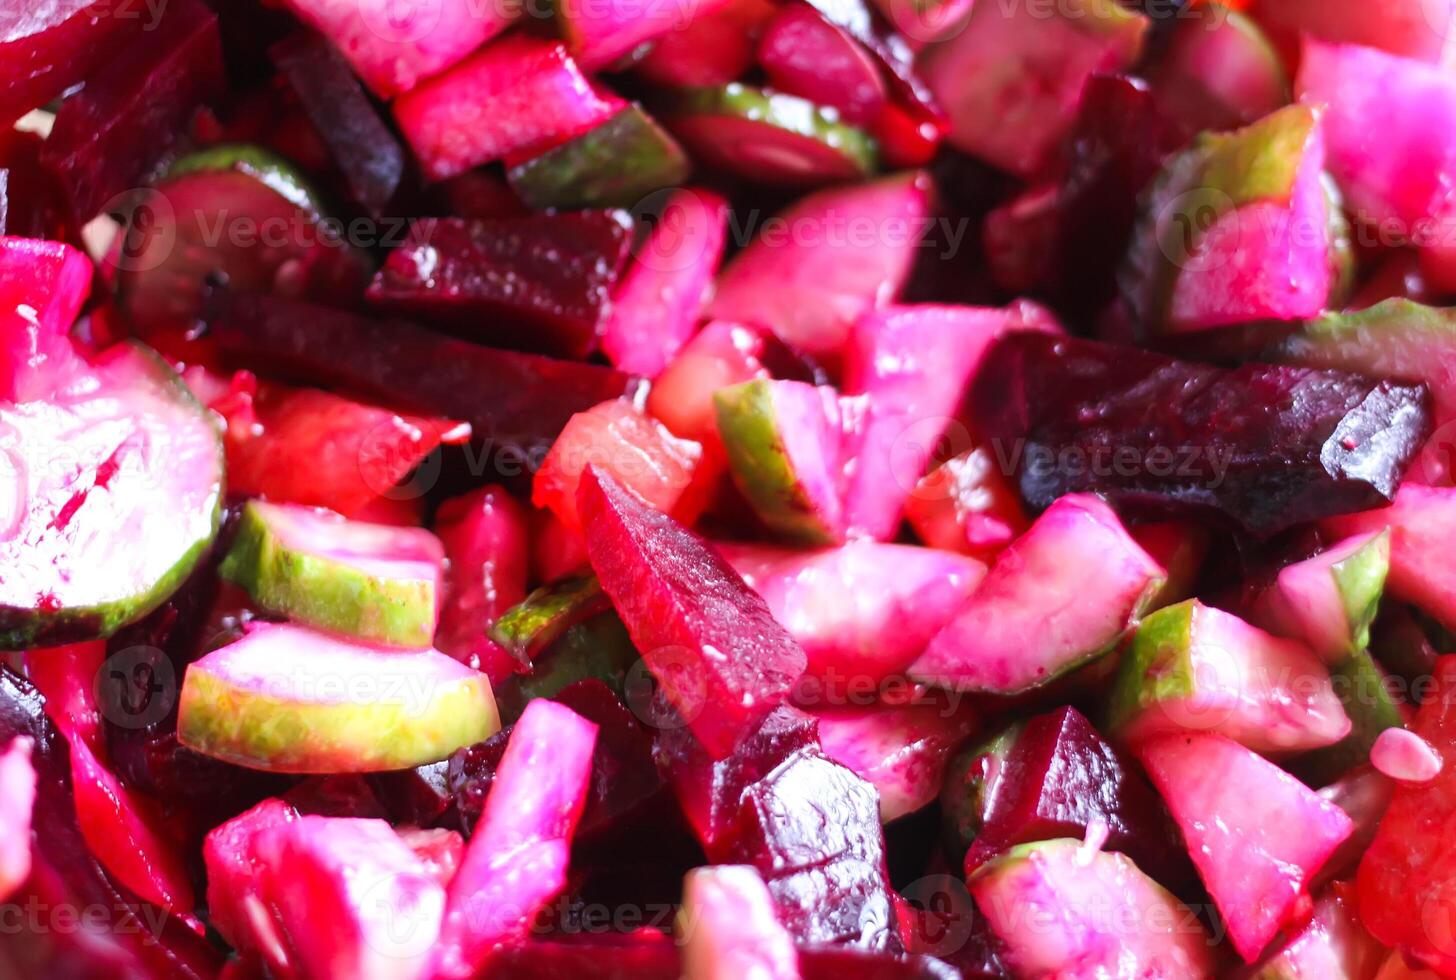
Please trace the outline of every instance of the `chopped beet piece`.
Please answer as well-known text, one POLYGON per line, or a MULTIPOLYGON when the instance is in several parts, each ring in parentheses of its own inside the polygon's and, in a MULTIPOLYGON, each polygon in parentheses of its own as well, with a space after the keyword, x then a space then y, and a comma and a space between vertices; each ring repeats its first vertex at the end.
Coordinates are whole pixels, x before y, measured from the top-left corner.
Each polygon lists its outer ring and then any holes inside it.
POLYGON ((73 324, 91 289, 92 268, 84 253, 64 243, 0 236, 0 399, 23 402, 45 397, 79 366, 69 335, 73 324))
POLYGON ((78 237, 68 203, 68 195, 55 177, 40 160, 45 141, 35 133, 14 130, 0 133, 0 234, 40 239, 73 241, 78 237))
POLYGON ((535 940, 503 949, 497 953, 491 964, 491 976, 496 980, 576 980, 587 975, 600 980, 680 980, 681 972, 678 948, 665 937, 659 942, 569 942, 554 940, 535 940))
POLYGON ((289 966, 287 952, 270 917, 250 913, 250 907, 256 907, 261 889, 260 860, 256 845, 259 834, 298 819, 299 813, 282 799, 270 798, 212 830, 203 844, 203 857, 207 873, 209 917, 217 930, 230 944, 245 952, 256 951, 280 968, 289 966))
POLYGON ((398 190, 406 165, 404 149, 388 128, 337 50, 321 38, 301 33, 269 49, 271 57, 289 81, 306 114, 328 148, 345 181, 349 193, 370 215, 379 216, 398 190))
POLYGON ((224 295, 214 306, 208 318, 216 342, 226 355, 264 370, 285 370, 350 389, 392 405, 466 420, 476 440, 498 451, 531 461, 547 450, 571 415, 636 388, 629 376, 603 367, 493 349, 436 335, 408 323, 375 321, 341 311, 264 296, 224 295))
POLYGON ((452 800, 448 784, 448 759, 411 769, 371 774, 366 777, 373 789, 374 794, 387 811, 393 822, 421 826, 427 826, 446 819, 452 800))
POLYGON ((414 223, 405 244, 392 251, 367 292, 370 300, 381 307, 459 326, 476 340, 575 358, 587 355, 595 344, 598 327, 607 310, 610 293, 628 253, 632 233, 630 218, 622 211, 587 211, 496 219, 422 219, 414 223))
POLYGON ((753 67, 759 35, 779 7, 770 0, 729 0, 725 6, 705 5, 697 8, 691 20, 680 29, 661 36, 636 66, 636 71, 652 82, 672 88, 724 85, 740 78, 753 67))
POLYGON ((105 872, 88 849, 80 829, 73 800, 71 767, 67 743, 44 715, 42 698, 27 682, 5 666, 0 666, 0 740, 7 744, 17 735, 33 739, 32 760, 38 779, 31 825, 45 832, 31 834, 33 872, 27 883, 9 900, 15 908, 37 901, 43 908, 100 909, 103 918, 86 930, 4 930, 0 935, 0 956, 22 976, 123 975, 183 977, 201 980, 215 976, 221 962, 217 950, 184 923, 147 906, 105 872))
POLYGON ((900 941, 885 859, 885 846, 876 789, 853 773, 810 749, 797 753, 743 792, 730 859, 755 866, 764 876, 778 908, 779 918, 799 942, 807 944, 846 944, 873 950, 900 951, 900 941))
POLYGON ((181 0, 167 5, 160 24, 103 64, 87 81, 87 87, 63 101, 41 156, 60 176, 71 194, 71 211, 84 222, 118 194, 136 188, 187 129, 195 110, 223 94, 222 55, 216 17, 200 0, 181 0))
POLYGON ((1154 515, 1211 515, 1256 534, 1268 534, 1309 520, 1380 505, 1390 500, 1430 427, 1429 395, 1424 386, 1373 380, 1341 372, 1252 364, 1230 369, 1179 361, 1161 355, 1093 342, 1024 333, 1008 335, 993 348, 972 391, 973 424, 1015 472, 1026 504, 1040 510, 1068 492, 1101 492, 1122 506, 1154 515))
POLYGON ((961 814, 965 820, 955 828, 959 846, 967 847, 965 865, 968 873, 1010 846, 1062 837, 1082 838, 1098 820, 1108 829, 1107 848, 1127 853, 1137 864, 1182 895, 1196 879, 1166 810, 1148 781, 1073 707, 1064 707, 1031 718, 1013 731, 1008 751, 988 754, 983 747, 966 751, 949 771, 943 798, 948 815, 961 814))
POLYGON ((749 975, 762 980, 799 980, 794 939, 775 914, 775 902, 758 871, 747 865, 719 865, 693 869, 686 875, 683 890, 681 942, 684 976, 710 980, 731 980, 749 975))
POLYGON ((87 78, 100 63, 137 39, 118 33, 127 27, 140 28, 145 22, 142 8, 125 8, 104 0, 26 0, 22 3, 7 4, 0 13, 0 123, 4 128, 28 111, 43 106, 72 86, 87 78), (130 19, 119 16, 123 9, 133 10, 136 16, 130 19))
POLYGON ((805 668, 806 656, 795 640, 774 620, 768 606, 704 540, 668 516, 653 509, 609 476, 589 466, 583 475, 578 505, 593 567, 673 708, 715 758, 724 758, 784 699, 805 668))
POLYGON ((589 793, 578 830, 579 837, 589 837, 595 832, 613 829, 613 825, 631 815, 643 802, 663 788, 663 779, 653 761, 651 736, 605 683, 596 679, 585 679, 567 687, 552 698, 598 726, 589 793))
POLYGON ((847 122, 862 124, 873 122, 886 102, 886 87, 876 60, 844 30, 829 21, 808 5, 792 4, 782 8, 765 30, 759 49, 759 60, 773 88, 837 109, 847 122))
POLYGON ((659 767, 666 771, 683 812, 710 857, 716 859, 724 856, 731 841, 742 793, 748 786, 759 781, 797 751, 818 746, 818 723, 813 717, 787 704, 768 715, 757 730, 741 742, 730 757, 714 761, 684 726, 668 727, 658 732, 654 752, 659 767))
POLYGON ((502 683, 519 664, 486 634, 505 611, 525 599, 528 570, 528 519, 523 507, 502 488, 494 485, 444 502, 436 513, 435 530, 447 552, 444 601, 434 642, 437 648, 486 672, 494 687, 502 683))

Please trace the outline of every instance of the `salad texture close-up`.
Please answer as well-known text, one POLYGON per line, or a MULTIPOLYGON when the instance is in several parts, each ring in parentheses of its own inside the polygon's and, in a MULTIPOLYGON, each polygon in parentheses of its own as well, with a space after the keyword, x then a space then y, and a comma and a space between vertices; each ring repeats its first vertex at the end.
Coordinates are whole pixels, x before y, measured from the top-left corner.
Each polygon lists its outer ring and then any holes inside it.
POLYGON ((0 980, 1436 980, 1456 977, 1456 0, 0 0, 0 980))

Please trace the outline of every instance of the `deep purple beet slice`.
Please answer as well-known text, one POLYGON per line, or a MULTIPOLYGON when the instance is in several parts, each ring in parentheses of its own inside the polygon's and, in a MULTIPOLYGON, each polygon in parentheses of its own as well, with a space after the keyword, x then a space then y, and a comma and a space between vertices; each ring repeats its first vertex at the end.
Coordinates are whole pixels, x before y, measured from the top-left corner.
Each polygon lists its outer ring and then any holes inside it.
POLYGON ((624 211, 600 210, 495 219, 422 219, 414 223, 406 243, 392 252, 368 289, 367 298, 383 308, 452 325, 481 341, 575 358, 587 355, 595 344, 598 327, 608 309, 610 292, 627 257, 632 236, 631 218, 624 211))
POLYGON ((44 714, 44 701, 29 683, 4 666, 0 666, 0 744, 22 735, 33 740, 32 760, 38 779, 32 819, 32 875, 10 901, 16 908, 38 903, 44 909, 102 910, 91 914, 88 930, 51 928, 31 929, 0 929, 0 962, 14 968, 17 976, 162 976, 207 980, 217 975, 221 960, 216 950, 189 927, 141 902, 106 873, 87 848, 79 826, 74 802, 68 744, 44 714))
POLYGON ((608 368, 489 348, 437 335, 409 323, 376 321, 342 311, 267 296, 226 294, 218 298, 207 317, 212 335, 225 355, 242 364, 271 372, 287 371, 318 382, 331 383, 386 403, 468 421, 476 440, 500 452, 520 454, 520 459, 541 459, 572 415, 632 390, 636 386, 630 377, 608 368))
POLYGON ((1388 503, 1430 429, 1430 397, 1424 386, 1371 379, 1341 372, 1252 364, 1226 369, 1095 342, 1018 332, 999 341, 988 356, 970 395, 973 425, 1015 473, 1023 500, 1039 511, 1067 493, 1098 492, 1125 509, 1149 515, 1214 517, 1255 534, 1267 535, 1299 523, 1388 503))
POLYGON ((589 466, 583 474, 577 501, 591 564, 668 701, 712 756, 725 758, 786 696, 807 665, 804 651, 773 616, 766 604, 706 541, 670 517, 655 510, 610 477, 589 466))
POLYGON ((349 194, 367 213, 378 217, 397 192, 406 167, 405 151, 366 94, 347 62, 330 43, 315 34, 300 33, 272 47, 268 52, 295 92, 304 111, 329 150, 344 179, 349 194))
POLYGON ((31 109, 40 107, 87 77, 102 59, 112 54, 123 42, 112 36, 120 29, 144 23, 137 9, 138 19, 130 20, 117 16, 118 5, 100 0, 27 0, 0 6, 0 122, 6 126, 31 109))
POLYGON ((758 730, 743 740, 729 757, 714 761, 685 727, 667 727, 660 731, 653 751, 659 767, 667 773, 684 815, 711 859, 726 857, 737 818, 740 799, 745 788, 761 779, 798 750, 818 747, 818 722, 812 716, 789 705, 782 705, 764 719, 758 730))
POLYGON ((86 88, 63 101, 41 156, 71 192, 73 213, 84 222, 116 196, 139 186, 188 127, 195 110, 224 93, 222 48, 215 15, 199 0, 182 0, 167 6, 159 24, 112 57, 87 78, 86 88))
POLYGON ((631 814, 663 787, 663 778, 654 764, 652 738, 632 713, 603 681, 591 678, 571 684, 552 698, 598 727, 587 799, 578 829, 579 838, 610 830, 623 821, 630 823, 631 814))
POLYGON ((962 812, 980 825, 977 831, 966 825, 956 829, 968 847, 965 860, 967 874, 1008 847, 1032 841, 1085 836, 1089 826, 1100 820, 1108 830, 1106 849, 1126 852, 1142 870, 1182 893, 1196 878, 1168 814, 1148 781, 1074 708, 1065 706, 1027 720, 1014 734, 1002 759, 992 763, 986 753, 972 750, 962 757, 969 765, 953 766, 942 794, 949 814, 962 812))
POLYGON ((767 882, 781 921, 801 944, 849 944, 870 950, 897 951, 901 948, 893 895, 889 884, 877 790, 854 773, 810 749, 797 753, 743 792, 730 860, 755 866, 767 882))

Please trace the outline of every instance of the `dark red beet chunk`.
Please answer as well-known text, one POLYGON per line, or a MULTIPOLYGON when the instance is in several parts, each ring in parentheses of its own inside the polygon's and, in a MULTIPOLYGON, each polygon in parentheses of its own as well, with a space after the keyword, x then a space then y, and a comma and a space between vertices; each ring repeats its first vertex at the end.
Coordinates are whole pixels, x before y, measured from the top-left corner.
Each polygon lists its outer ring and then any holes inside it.
POLYGON ((116 32, 140 29, 150 17, 143 5, 133 7, 104 0, 24 0, 0 6, 0 128, 8 128, 10 123, 31 109, 40 107, 89 76, 93 68, 126 42, 115 36, 116 32), (135 15, 126 19, 119 14, 124 7, 135 15))
POLYGON ((151 174, 202 105, 224 93, 222 51, 216 17, 198 0, 178 0, 167 5, 160 25, 106 61, 88 77, 86 88, 63 101, 41 157, 70 191, 72 212, 83 222, 96 214, 112 197, 136 187, 151 174))
POLYGON ((849 948, 806 949, 799 950, 798 964, 801 980, 961 980, 963 975, 955 968, 930 956, 900 956, 849 948))
POLYGON ((730 861, 754 865, 763 876, 774 899, 780 921, 802 944, 850 944, 864 949, 899 952, 901 946, 893 895, 888 880, 883 829, 880 822, 878 794, 872 785, 811 749, 799 752, 743 792, 730 861))
POLYGON ((453 802, 448 783, 448 759, 407 770, 374 774, 368 777, 376 795, 386 808, 393 822, 418 826, 430 826, 447 821, 447 814, 453 802))
POLYGON ((43 713, 43 700, 30 684, 5 666, 0 666, 0 746, 7 746, 13 737, 28 736, 34 740, 32 760, 39 778, 32 820, 33 871, 26 884, 6 901, 11 909, 39 908, 43 917, 32 929, 0 929, 0 963, 14 968, 14 976, 36 977, 148 976, 211 979, 221 967, 221 956, 202 937, 160 911, 142 903, 107 874, 89 852, 78 825, 73 798, 69 746, 43 713), (87 929, 76 928, 84 911, 87 929), (72 913, 64 922, 62 909, 72 913))
POLYGON ((653 762, 651 736, 604 682, 588 678, 570 685, 552 698, 598 726, 588 798, 577 832, 578 840, 613 829, 663 788, 663 780, 653 762))
MULTIPOLYGON (((1128 854, 1144 871, 1177 890, 1196 880, 1175 828, 1155 791, 1142 775, 1117 752, 1075 708, 1065 706, 1028 720, 985 793, 979 831, 971 842, 964 862, 968 873, 1003 850, 1020 843, 1066 837, 1082 838, 1092 822, 1101 820, 1108 829, 1106 848, 1128 854)), ((971 790, 951 784, 946 789, 947 794, 971 790)))
POLYGON ((609 476, 588 465, 582 476, 577 502, 592 566, 667 700, 713 758, 726 758, 786 697, 807 666, 803 649, 773 617, 767 605, 705 540, 670 517, 652 508, 609 476))
POLYGON ((378 218, 397 192, 405 171, 406 159, 403 147, 388 128, 347 63, 331 44, 317 35, 300 33, 270 48, 269 54, 297 95, 302 108, 328 148, 343 177, 350 196, 369 214, 378 218))
POLYGON ((725 856, 735 827, 742 792, 801 749, 818 747, 818 722, 814 717, 789 705, 783 705, 767 716, 757 731, 743 740, 727 759, 713 760, 685 727, 667 727, 658 733, 654 753, 658 766, 667 773, 682 811, 710 857, 717 860, 725 856))
POLYGON ((475 440, 491 448, 539 462, 571 415, 635 389, 635 380, 609 368, 484 347, 437 335, 409 323, 376 321, 342 311, 260 295, 225 294, 216 298, 206 318, 222 354, 244 366, 272 373, 285 372, 348 389, 383 403, 470 422, 475 440))
MULTIPOLYGON (((576 942, 536 941, 501 950, 491 962, 492 980, 576 980, 588 976, 601 980, 677 980, 681 975, 680 955, 677 946, 664 935, 659 941, 628 939, 618 942, 576 942)), ((797 962, 802 980, 958 980, 957 970, 928 956, 896 956, 846 948, 800 949, 797 962)))
POLYGON ((459 817, 460 824, 467 833, 472 832, 483 810, 485 799, 493 782, 513 727, 507 726, 486 741, 456 751, 447 762, 446 785, 459 817))
POLYGON ((998 342, 988 354, 971 393, 973 426, 1015 473, 1023 501, 1038 511, 1067 493, 1102 493, 1128 513, 1156 516, 1191 515, 1217 519, 1262 536, 1323 517, 1382 506, 1392 497, 1409 463, 1431 429, 1430 395, 1423 385, 1374 380, 1342 372, 1257 364, 1228 369, 1175 360, 1158 354, 1094 342, 1018 332, 998 342))
POLYGON ((67 210, 67 195, 41 163, 40 154, 44 141, 36 134, 17 130, 0 134, 0 234, 71 242, 76 240, 76 230, 67 210))
POLYGON ((598 324, 606 310, 612 288, 627 256, 632 236, 631 217, 622 211, 586 211, 499 219, 423 219, 414 223, 407 241, 391 253, 367 292, 369 300, 386 308, 451 324, 478 341, 573 358, 585 357, 595 345, 598 324))

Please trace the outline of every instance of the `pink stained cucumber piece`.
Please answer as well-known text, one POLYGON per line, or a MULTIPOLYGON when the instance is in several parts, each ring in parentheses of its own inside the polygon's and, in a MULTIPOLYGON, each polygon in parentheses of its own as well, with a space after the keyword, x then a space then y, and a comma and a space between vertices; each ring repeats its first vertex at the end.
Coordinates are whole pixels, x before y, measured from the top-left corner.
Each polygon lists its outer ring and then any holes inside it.
POLYGON ((808 658, 808 676, 837 681, 863 677, 877 682, 905 670, 958 611, 985 576, 985 566, 973 558, 926 548, 866 541, 854 541, 832 549, 792 550, 767 545, 722 543, 715 546, 747 583, 764 598, 777 621, 801 644, 808 658))
POLYGON ((419 158, 428 177, 439 181, 537 144, 574 136, 606 120, 622 107, 620 100, 600 96, 561 43, 519 35, 496 40, 447 72, 402 95, 393 105, 397 123, 419 158))
POLYGON ((726 245, 728 210, 727 201, 714 192, 696 187, 673 192, 646 241, 636 254, 613 294, 611 309, 601 328, 600 346, 610 362, 624 372, 655 379, 695 333, 726 245))
POLYGON ((719 436, 737 488, 764 525, 779 535, 806 544, 832 544, 844 540, 842 489, 845 462, 846 412, 834 388, 793 381, 758 379, 715 391, 719 436))
POLYGON ((768 342, 761 329, 720 320, 710 322, 688 342, 653 383, 647 402, 648 412, 660 420, 676 435, 706 444, 718 443, 717 416, 714 395, 720 389, 758 378, 770 378, 768 342))
POLYGON ((258 832, 255 843, 264 903, 287 946, 294 952, 302 977, 344 976, 364 980, 424 980, 432 945, 441 928, 446 893, 425 864, 384 820, 304 815, 258 832))
POLYGON ((1373 224, 1394 219, 1405 234, 1415 236, 1417 224, 1451 216, 1449 184, 1456 168, 1456 79, 1437 67, 1358 45, 1329 43, 1307 38, 1300 71, 1296 81, 1296 94, 1305 104, 1325 106, 1322 119, 1327 143, 1327 167, 1342 190, 1351 213, 1360 222, 1373 224), (1379 142, 1368 139, 1373 130, 1382 134, 1379 142))
POLYGON ((1203 7, 1197 15, 1177 23, 1148 75, 1172 114, 1183 118, 1192 129, 1226 129, 1251 123, 1290 101, 1290 81, 1279 55, 1257 23, 1240 12, 1203 7))
POLYGON ((474 3, 469 0, 438 0, 429 4, 403 6, 384 0, 362 0, 358 3, 341 0, 287 0, 287 6, 304 22, 332 41, 376 95, 384 99, 406 92, 464 59, 475 49, 510 26, 521 8, 505 3, 474 3))
POLYGON ((1256 599, 1256 621, 1274 633, 1300 640, 1331 666, 1369 645, 1370 631, 1389 570, 1390 542, 1388 531, 1360 534, 1338 542, 1316 556, 1281 568, 1273 585, 1256 599))
POLYGON ((13 237, 0 237, 0 400, 27 401, 44 396, 75 367, 78 359, 67 336, 91 288, 92 265, 83 253, 63 243, 13 237))
POLYGON ((71 742, 71 763, 77 820, 88 846, 112 875, 139 897, 157 906, 180 913, 190 912, 193 906, 193 891, 183 857, 176 841, 167 836, 169 829, 155 802, 128 789, 100 762, 83 740, 71 742))
POLYGON ((402 651, 366 646, 294 625, 253 622, 241 639, 211 652, 188 666, 181 691, 178 738, 189 749, 250 768, 289 773, 356 773, 402 769, 443 759, 458 748, 480 742, 499 729, 499 718, 487 678, 436 650, 402 651))
POLYGON ((1023 536, 1002 552, 956 618, 940 632, 908 670, 913 678, 953 689, 1013 693, 1045 684, 1061 674, 1103 654, 1121 639, 1165 581, 1166 572, 1131 538, 1110 508, 1093 495, 1065 495, 1046 510, 1023 536), (1084 573, 1092 562, 1100 572, 1092 578, 1084 573))
POLYGON ((917 62, 920 73, 950 118, 949 143, 1021 178, 1033 177, 1051 161, 1074 122, 1085 82, 1096 72, 1116 72, 1136 60, 1151 21, 1108 0, 1091 0, 1051 12, 1020 6, 975 5, 964 28, 922 52, 917 62))
POLYGON ((1100 851, 1094 844, 1063 838, 1017 845, 977 870, 967 882, 973 898, 1003 945, 1018 977, 1208 977, 1214 975, 1213 943, 1190 911, 1122 854, 1100 851))
POLYGON ((1389 507, 1331 518, 1321 524, 1322 528, 1333 535, 1344 537, 1390 529, 1389 569, 1385 589, 1396 599, 1410 603, 1438 620, 1449 629, 1456 629, 1456 577, 1445 553, 1448 542, 1456 531, 1456 488, 1428 487, 1408 482, 1401 486, 1389 507))
POLYGON ((792 235, 762 235, 726 264, 707 314, 714 318, 768 327, 788 343, 812 355, 839 355, 854 323, 866 312, 895 301, 910 275, 925 222, 933 207, 933 188, 926 174, 916 172, 807 195, 779 216, 792 235), (887 231, 869 240, 845 233, 848 225, 861 223, 887 231))
POLYGON ((211 922, 229 943, 240 950, 255 952, 264 958, 274 970, 287 976, 291 955, 272 916, 268 913, 261 897, 263 866, 256 842, 262 833, 300 818, 297 809, 282 800, 270 797, 209 832, 203 844, 203 857, 208 879, 207 900, 211 922))
POLYGON ((1271 635, 1222 610, 1204 605, 1195 598, 1147 615, 1124 654, 1110 704, 1110 725, 1123 741, 1134 744, 1152 737, 1187 732, 1218 733, 1260 753, 1295 753, 1333 744, 1350 733, 1351 722, 1334 691, 1326 664, 1299 643, 1271 635))
POLYGON ((759 45, 758 58, 773 88, 838 110, 846 121, 859 124, 871 123, 885 103, 887 91, 878 63, 853 37, 809 6, 794 4, 783 7, 767 26, 759 45))
POLYGON ((905 503, 905 517, 917 536, 930 547, 966 554, 984 560, 992 557, 1027 529, 1030 523, 1015 489, 998 462, 993 448, 974 444, 931 470, 918 481, 905 503))
POLYGON ((974 730, 978 720, 966 707, 931 697, 903 705, 878 704, 873 706, 832 708, 817 713, 821 744, 825 755, 871 783, 878 790, 880 818, 886 823, 916 811, 934 802, 941 789, 942 776, 952 753, 974 730))
POLYGON ((905 502, 916 487, 943 436, 960 443, 971 441, 968 432, 954 418, 968 386, 991 343, 1009 331, 1062 332, 1051 313, 1024 300, 1004 309, 948 306, 902 306, 869 313, 853 327, 845 350, 844 391, 847 397, 865 396, 866 409, 846 455, 855 462, 846 488, 844 517, 848 531, 882 539, 893 538, 899 526, 905 502))
POLYGON ((434 643, 438 649, 485 672, 494 687, 503 682, 519 664, 486 635, 486 631, 507 610, 525 599, 529 565, 529 519, 525 509, 500 486, 489 486, 444 502, 436 513, 435 531, 444 547, 448 561, 444 582, 444 597, 434 643))
POLYGON ((7 899, 29 876, 31 865, 30 843, 32 815, 37 779, 31 759, 34 742, 27 736, 12 738, 0 756, 0 901, 7 899))
POLYGON ((587 71, 597 71, 628 54, 642 44, 683 29, 695 18, 709 15, 725 4, 725 0, 713 0, 685 5, 665 4, 644 6, 625 0, 564 0, 554 9, 573 55, 587 71))
POLYGON ((773 617, 767 605, 704 540, 669 517, 651 508, 612 478, 589 466, 583 475, 578 503, 592 566, 670 704, 713 758, 724 758, 785 698, 806 667, 805 652, 773 617))
POLYGON ((1191 857, 1227 925, 1233 946, 1246 961, 1253 962, 1297 910, 1310 880, 1354 827, 1348 816, 1281 769, 1229 739, 1216 734, 1180 734, 1157 738, 1140 747, 1138 755, 1182 831, 1191 857))
POLYGON ((587 799, 597 727, 562 705, 539 698, 531 702, 513 728, 487 797, 484 810, 448 892, 444 922, 433 961, 432 975, 442 978, 467 978, 477 975, 500 944, 523 937, 537 911, 564 887, 570 844, 587 799))
POLYGON ((419 649, 430 648, 435 632, 445 554, 440 541, 427 530, 346 520, 336 513, 321 509, 253 500, 244 505, 232 546, 219 567, 220 576, 243 587, 261 609, 300 623, 380 645, 419 649))
POLYGON ((195 402, 183 383, 157 355, 136 343, 113 346, 47 399, 0 406, 0 451, 10 459, 5 478, 9 513, 0 518, 0 564, 11 570, 0 585, 0 646, 15 648, 51 645, 106 636, 154 609, 183 581, 212 541, 218 526, 224 464, 215 419, 195 402))
POLYGON ((1257 980, 1300 980, 1317 977, 1327 980, 1358 980, 1375 977, 1388 952, 1369 933, 1360 922, 1353 890, 1338 883, 1315 899, 1313 912, 1308 923, 1291 938, 1268 954, 1251 972, 1257 980))
POLYGON ((774 901, 757 870, 746 865, 720 865, 695 869, 686 876, 678 925, 682 938, 683 976, 697 980, 737 980, 751 975, 756 980, 799 980, 798 956, 792 936, 776 919, 774 901))
POLYGON ((1393 0, 1375 7, 1359 0, 1255 0, 1246 7, 1249 15, 1265 29, 1292 65, 1298 61, 1301 38, 1306 36, 1328 42, 1366 46, 1434 65, 1449 65, 1452 59, 1451 40, 1456 24, 1456 6, 1446 0, 1393 0))

